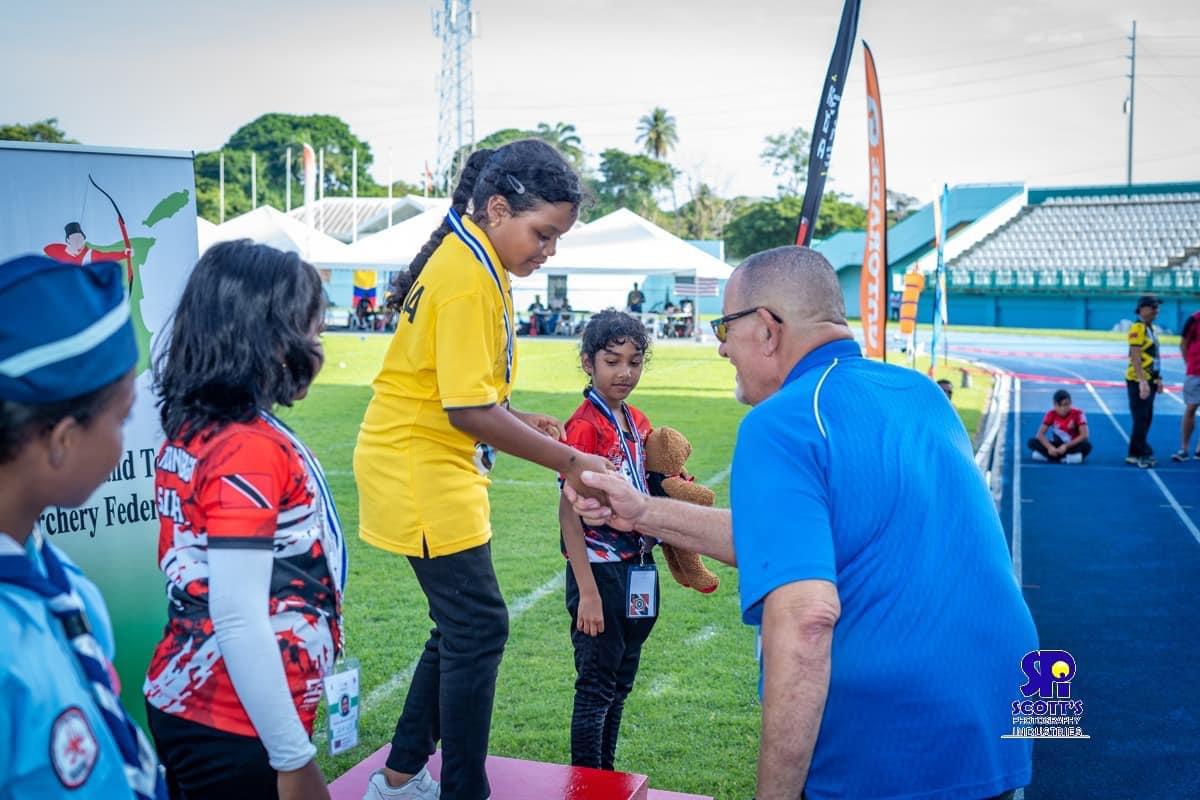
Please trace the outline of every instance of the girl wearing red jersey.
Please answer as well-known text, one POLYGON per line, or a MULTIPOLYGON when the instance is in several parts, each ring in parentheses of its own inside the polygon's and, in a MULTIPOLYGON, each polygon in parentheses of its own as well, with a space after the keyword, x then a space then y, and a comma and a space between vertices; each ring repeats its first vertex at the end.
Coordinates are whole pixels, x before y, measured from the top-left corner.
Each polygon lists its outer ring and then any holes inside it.
MULTIPOLYGON (((566 605, 572 619, 571 637, 575 652, 577 675, 571 731, 572 765, 613 770, 622 710, 637 673, 641 650, 657 618, 658 581, 650 551, 655 542, 632 531, 622 531, 606 526, 586 527, 563 496, 559 513, 564 553, 570 561, 566 573, 566 605)), ((566 423, 566 441, 579 451, 606 457, 631 484, 648 493, 643 446, 652 428, 646 416, 625 401, 639 382, 650 341, 642 322, 624 312, 606 311, 593 317, 582 334, 581 365, 590 378, 584 401, 566 423)))
POLYGON ((160 521, 159 564, 166 577, 169 619, 144 683, 149 723, 174 796, 189 798, 329 798, 310 739, 324 677, 341 649, 340 598, 347 570, 341 528, 325 476, 313 454, 271 410, 303 398, 325 359, 320 339, 324 295, 317 270, 297 256, 244 240, 215 245, 198 261, 175 313, 169 348, 155 364, 166 441, 158 455, 155 488, 160 521))

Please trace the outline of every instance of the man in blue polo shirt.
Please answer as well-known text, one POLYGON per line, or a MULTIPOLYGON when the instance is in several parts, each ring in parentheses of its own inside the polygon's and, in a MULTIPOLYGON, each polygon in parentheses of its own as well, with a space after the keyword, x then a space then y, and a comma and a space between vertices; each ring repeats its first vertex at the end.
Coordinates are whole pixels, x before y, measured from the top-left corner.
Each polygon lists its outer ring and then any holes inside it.
POLYGON ((824 258, 808 248, 782 247, 752 256, 737 269, 725 289, 725 316, 713 323, 723 353, 737 369, 737 397, 754 406, 739 428, 732 475, 732 513, 641 496, 600 475, 584 480, 608 493, 609 507, 581 498, 575 506, 586 518, 629 527, 738 566, 743 620, 761 628, 762 729, 757 800, 842 798, 972 800, 1008 796, 1032 777, 1030 741, 1000 738, 1011 730, 1010 706, 1025 679, 1020 659, 1038 646, 1032 618, 1013 576, 1001 524, 960 422, 939 387, 916 372, 864 359, 845 322, 842 295, 834 270, 824 258))

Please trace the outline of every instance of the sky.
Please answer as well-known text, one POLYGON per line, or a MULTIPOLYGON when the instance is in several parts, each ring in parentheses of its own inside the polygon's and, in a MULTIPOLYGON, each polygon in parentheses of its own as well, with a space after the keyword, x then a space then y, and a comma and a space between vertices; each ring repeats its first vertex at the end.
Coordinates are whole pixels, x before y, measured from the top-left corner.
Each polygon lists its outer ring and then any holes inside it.
MULTIPOLYGON (((176 2, 46 0, 8 4, 0 45, 0 124, 56 117, 68 135, 86 144, 199 151, 217 149, 239 127, 266 112, 337 114, 373 148, 375 179, 386 181, 390 154, 393 176, 417 184, 425 162, 436 160, 439 45, 431 30, 432 0, 287 0, 176 2)), ((1200 179, 1200 6, 1190 0, 1065 0, 1038 2, 864 0, 858 32, 875 54, 881 87, 889 187, 930 201, 942 183, 1025 182, 1032 186, 1125 183, 1130 22, 1138 20, 1133 178, 1136 183, 1200 179)), ((679 143, 669 160, 680 170, 679 196, 702 180, 724 195, 774 195, 778 181, 760 159, 765 136, 800 126, 811 129, 841 10, 841 0, 641 0, 473 0, 479 23, 472 50, 477 138, 502 127, 533 127, 540 121, 574 123, 591 158, 608 147, 636 150, 637 119, 659 105, 676 117, 679 143)), ((827 188, 864 198, 867 180, 865 93, 860 47, 848 74, 827 188)))

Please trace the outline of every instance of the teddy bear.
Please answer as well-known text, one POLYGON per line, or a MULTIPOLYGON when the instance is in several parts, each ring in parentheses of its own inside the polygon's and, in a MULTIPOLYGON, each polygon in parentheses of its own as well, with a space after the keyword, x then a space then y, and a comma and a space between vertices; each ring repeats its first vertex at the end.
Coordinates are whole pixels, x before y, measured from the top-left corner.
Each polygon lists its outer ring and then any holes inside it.
MULTIPOLYGON (((645 462, 651 494, 709 507, 716 500, 713 491, 697 482, 686 471, 684 466, 692 451, 690 443, 682 433, 669 427, 660 427, 653 430, 645 441, 645 462)), ((719 577, 708 569, 698 554, 661 542, 661 548, 672 576, 680 584, 706 594, 713 592, 719 587, 719 577)))

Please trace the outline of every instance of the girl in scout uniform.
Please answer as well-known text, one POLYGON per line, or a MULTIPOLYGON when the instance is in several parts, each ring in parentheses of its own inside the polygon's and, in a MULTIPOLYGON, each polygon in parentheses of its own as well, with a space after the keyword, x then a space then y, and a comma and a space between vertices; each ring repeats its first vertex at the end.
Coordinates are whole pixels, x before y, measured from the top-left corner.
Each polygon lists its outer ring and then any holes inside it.
POLYGON ((246 798, 329 798, 310 739, 324 680, 342 649, 340 609, 346 566, 340 523, 323 471, 311 452, 271 411, 304 397, 324 362, 320 334, 324 308, 321 281, 315 269, 295 255, 244 240, 216 244, 197 262, 175 312, 169 347, 155 366, 165 440, 156 460, 155 492, 160 522, 158 561, 166 579, 168 619, 144 681, 149 724, 174 792, 190 800, 246 798))
POLYGON ((122 710, 113 664, 112 632, 105 604, 95 586, 37 529, 37 520, 48 506, 78 507, 108 478, 123 452, 122 427, 134 400, 134 368, 138 355, 120 266, 116 263, 64 264, 36 255, 0 264, 0 482, 0 701, 0 798, 7 800, 93 799, 98 800, 167 800, 166 788, 149 742, 122 710), (40 313, 46 297, 61 298, 73 313, 48 316, 40 313))
POLYGON ((508 633, 508 615, 492 566, 487 475, 499 450, 555 470, 576 487, 584 470, 606 470, 606 459, 578 453, 561 442, 561 425, 551 417, 514 410, 509 403, 516 374, 515 323, 509 276, 528 277, 554 254, 557 240, 575 224, 582 195, 579 178, 555 148, 533 139, 472 153, 464 168, 445 220, 409 266, 413 278, 360 431, 353 462, 360 498, 360 537, 373 546, 406 556, 428 601, 434 628, 419 659, 384 769, 371 776, 366 798, 437 798, 439 789, 424 766, 440 738, 443 754, 440 795, 443 800, 484 800, 491 792, 484 769, 497 671, 508 633))

